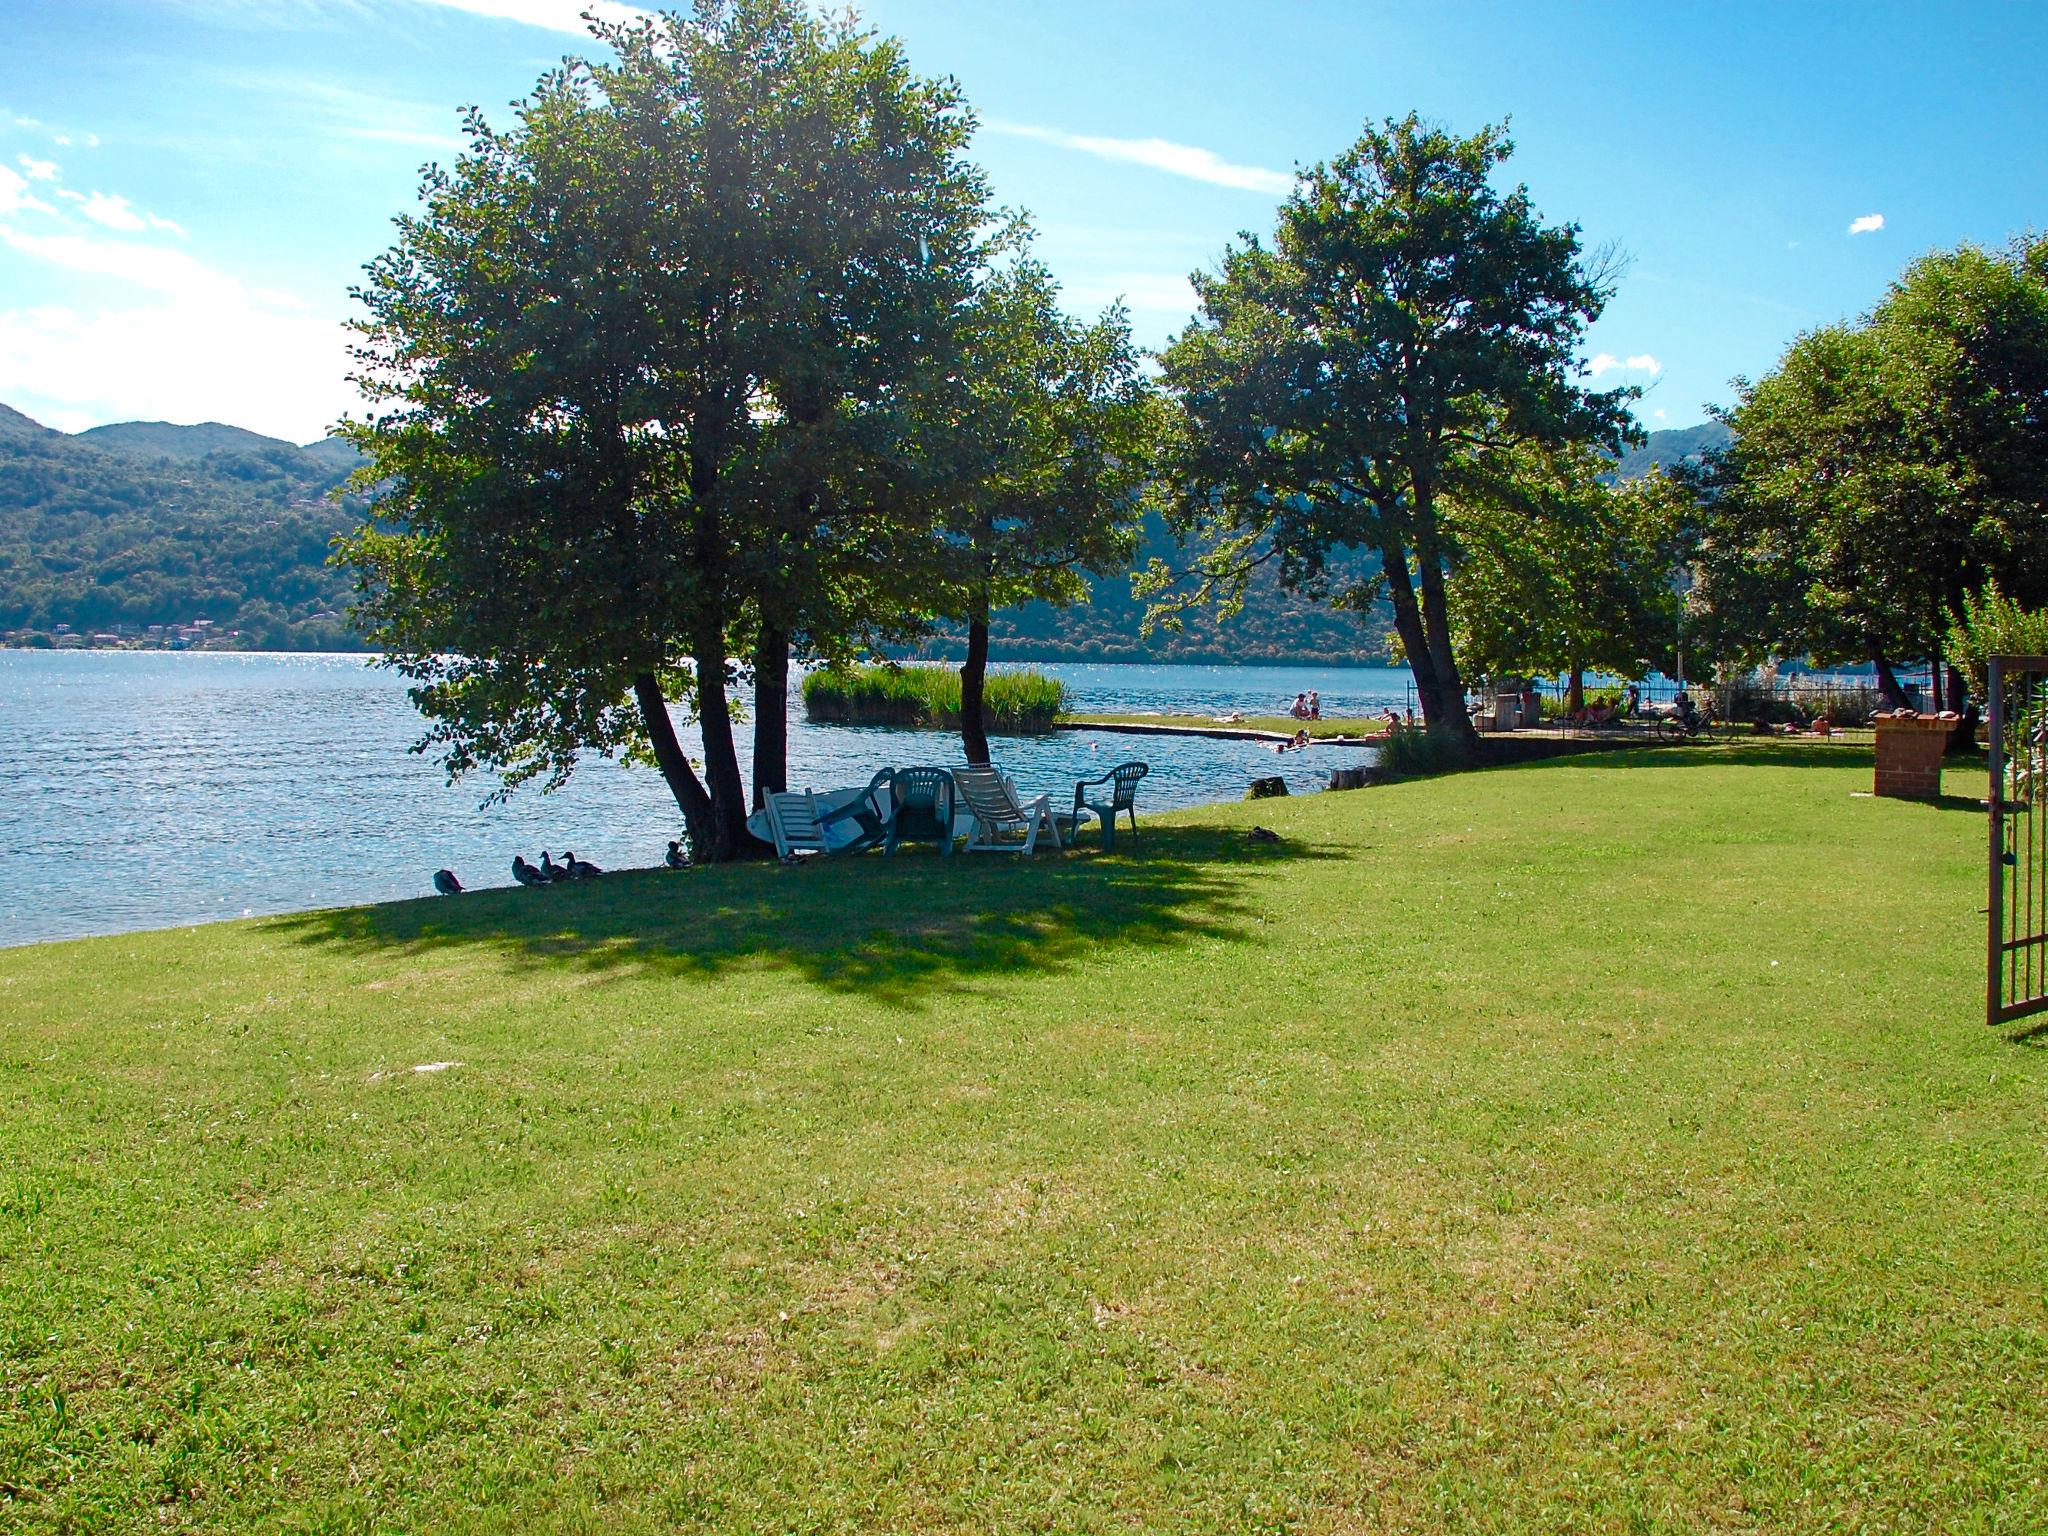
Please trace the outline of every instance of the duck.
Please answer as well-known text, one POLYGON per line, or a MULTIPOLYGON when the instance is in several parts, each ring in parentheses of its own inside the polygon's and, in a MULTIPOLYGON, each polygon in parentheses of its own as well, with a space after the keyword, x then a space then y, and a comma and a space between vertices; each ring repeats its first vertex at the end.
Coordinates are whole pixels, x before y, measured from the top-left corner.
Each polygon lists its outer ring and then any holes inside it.
POLYGON ((433 876, 433 884, 438 893, 447 896, 462 894, 465 889, 456 875, 450 870, 444 868, 436 871, 433 876))
POLYGON ((528 887, 543 886, 549 883, 549 877, 539 869, 526 861, 523 855, 515 855, 512 861, 512 874, 519 885, 528 887))
POLYGON ((1282 840, 1280 835, 1273 831, 1262 826, 1254 826, 1249 831, 1248 838, 1251 842, 1263 844, 1279 844, 1282 840))
POLYGON ((566 851, 564 857, 564 866, 570 879, 581 879, 595 877, 602 873, 602 869, 589 861, 579 860, 573 851, 566 851))
POLYGON ((678 870, 689 867, 689 855, 683 848, 680 840, 669 840, 665 860, 667 867, 678 870))
POLYGON ((541 874, 551 882, 561 882, 569 880, 572 876, 566 864, 556 864, 552 859, 550 852, 544 848, 539 868, 541 874))

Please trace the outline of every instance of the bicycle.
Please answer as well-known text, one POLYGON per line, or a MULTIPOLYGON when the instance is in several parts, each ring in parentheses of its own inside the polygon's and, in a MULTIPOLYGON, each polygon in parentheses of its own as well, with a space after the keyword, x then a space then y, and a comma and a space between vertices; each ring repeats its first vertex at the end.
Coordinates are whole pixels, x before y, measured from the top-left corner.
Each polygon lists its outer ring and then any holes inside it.
POLYGON ((1675 743, 1696 742, 1711 742, 1715 740, 1715 722, 1704 712, 1696 712, 1689 716, 1670 714, 1660 716, 1653 724, 1653 731, 1657 741, 1675 743))

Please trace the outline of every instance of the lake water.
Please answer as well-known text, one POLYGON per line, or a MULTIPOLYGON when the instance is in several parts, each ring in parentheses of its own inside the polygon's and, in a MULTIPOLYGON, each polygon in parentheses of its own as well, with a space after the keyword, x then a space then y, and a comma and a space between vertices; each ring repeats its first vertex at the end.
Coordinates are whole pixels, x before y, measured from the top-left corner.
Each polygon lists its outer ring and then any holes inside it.
MULTIPOLYGON (((468 886, 509 885, 511 855, 570 850, 607 868, 658 863, 681 818, 658 774, 594 758, 554 795, 522 790, 509 804, 480 809, 488 779, 448 786, 435 763, 407 751, 422 731, 401 679, 354 656, 196 653, 0 651, 0 945, 430 894, 433 870, 452 867, 468 886)), ((1323 787, 1330 769, 1367 760, 1370 751, 1324 746, 1281 756, 1256 743, 1064 731, 1048 738, 998 738, 994 753, 1023 789, 1070 803, 1073 781, 1135 756, 1153 766, 1140 794, 1141 812, 1242 797, 1250 777, 1280 772, 1296 793, 1323 787)), ((1297 690, 1318 689, 1328 714, 1363 714, 1408 702, 1408 673, 1392 669, 1049 665, 1079 710, 1281 713, 1297 690)), ((878 766, 958 762, 958 737, 929 732, 808 726, 793 702, 790 738, 791 785, 821 789, 866 781, 878 766)))

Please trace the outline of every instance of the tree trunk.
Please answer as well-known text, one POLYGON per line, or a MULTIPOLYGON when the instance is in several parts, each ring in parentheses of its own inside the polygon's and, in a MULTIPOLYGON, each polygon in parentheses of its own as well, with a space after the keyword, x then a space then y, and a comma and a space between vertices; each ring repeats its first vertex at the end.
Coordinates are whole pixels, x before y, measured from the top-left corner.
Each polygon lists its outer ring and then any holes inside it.
POLYGON ((712 843, 702 857, 705 862, 726 862, 759 852, 746 828, 746 790, 737 764, 735 736, 726 685, 728 659, 722 626, 708 623, 699 633, 694 650, 698 698, 698 714, 704 753, 705 779, 711 803, 712 843))
POLYGON ((755 652, 755 704, 752 807, 762 809, 766 795, 787 790, 789 643, 788 633, 763 621, 755 652))
POLYGON ((1584 663, 1574 662, 1570 669, 1566 701, 1566 710, 1568 717, 1582 714, 1585 708, 1584 695, 1584 663))
POLYGON ((1427 642, 1404 551, 1399 545, 1391 542, 1381 545, 1382 569, 1387 581, 1397 631, 1414 678, 1426 728, 1433 725, 1438 707, 1435 666, 1427 642))
POLYGON ((656 761, 684 817, 693 858, 707 859, 716 839, 711 800, 682 749, 658 681, 652 673, 641 673, 634 678, 634 691, 656 761))
POLYGON ((985 723, 985 685, 989 644, 989 623, 985 605, 969 620, 967 654, 959 672, 961 687, 960 721, 964 755, 968 764, 985 765, 991 761, 985 723))
POLYGON ((1889 709, 1907 708, 1908 702, 1904 689, 1893 668, 1875 640, 1867 641, 1868 655, 1874 666, 1881 698, 1889 709))
POLYGON ((1422 626, 1433 664, 1436 706, 1428 721, 1430 731, 1443 733, 1467 748, 1476 748, 1477 736, 1466 708, 1465 689, 1456 664, 1450 636, 1443 572, 1433 552, 1419 557, 1422 626))

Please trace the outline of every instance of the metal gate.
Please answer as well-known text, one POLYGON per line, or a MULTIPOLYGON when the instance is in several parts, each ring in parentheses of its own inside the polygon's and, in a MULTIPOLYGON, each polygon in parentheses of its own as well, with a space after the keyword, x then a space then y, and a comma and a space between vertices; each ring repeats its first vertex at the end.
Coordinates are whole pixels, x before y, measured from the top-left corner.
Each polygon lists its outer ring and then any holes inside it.
POLYGON ((2048 1008, 2048 656, 1991 656, 1988 666, 1988 726, 1990 793, 1987 1022, 1999 1026, 2048 1008))

